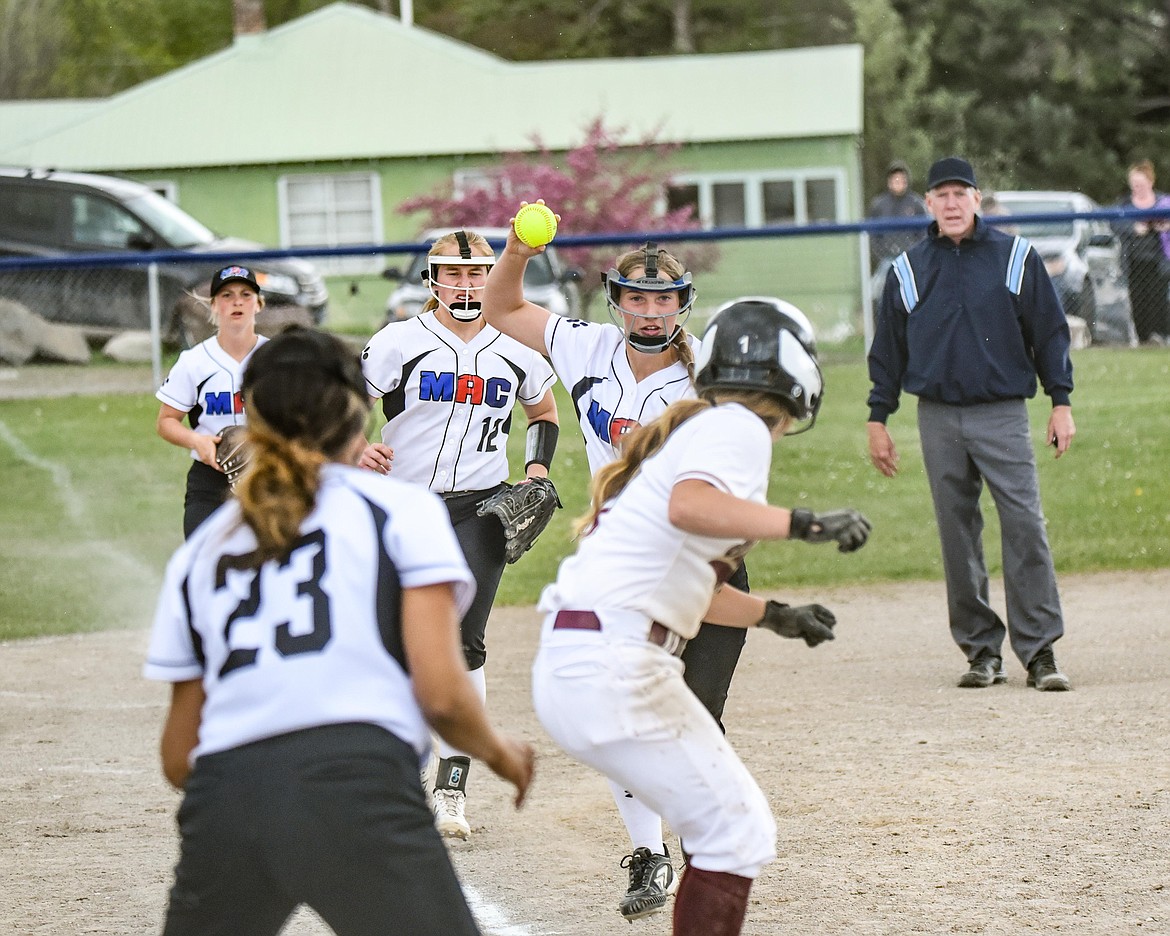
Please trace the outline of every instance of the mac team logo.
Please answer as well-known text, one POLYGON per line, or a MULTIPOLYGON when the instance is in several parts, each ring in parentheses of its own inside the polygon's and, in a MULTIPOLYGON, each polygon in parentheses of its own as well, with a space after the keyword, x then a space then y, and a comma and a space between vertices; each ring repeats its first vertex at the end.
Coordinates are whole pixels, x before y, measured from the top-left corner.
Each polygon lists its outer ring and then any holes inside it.
POLYGON ((483 378, 474 374, 457 375, 451 372, 421 371, 420 377, 419 400, 424 401, 465 403, 473 405, 486 405, 492 408, 509 408, 513 381, 502 377, 483 378))
POLYGON ((209 415, 229 415, 242 413, 244 409, 242 393, 226 391, 218 393, 207 392, 204 397, 204 410, 209 415))
POLYGON ((624 436, 635 429, 640 425, 636 420, 624 418, 616 418, 610 413, 595 402, 591 401, 587 415, 587 419, 598 438, 609 441, 615 448, 620 448, 624 436))

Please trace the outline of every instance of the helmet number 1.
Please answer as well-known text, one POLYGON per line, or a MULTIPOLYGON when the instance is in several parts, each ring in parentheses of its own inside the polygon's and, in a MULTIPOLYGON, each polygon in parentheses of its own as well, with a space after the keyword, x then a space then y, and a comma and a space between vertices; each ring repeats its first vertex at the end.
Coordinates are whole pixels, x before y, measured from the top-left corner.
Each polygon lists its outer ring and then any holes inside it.
POLYGON ((750 339, 749 335, 745 334, 737 338, 741 353, 746 354, 748 350, 750 339))

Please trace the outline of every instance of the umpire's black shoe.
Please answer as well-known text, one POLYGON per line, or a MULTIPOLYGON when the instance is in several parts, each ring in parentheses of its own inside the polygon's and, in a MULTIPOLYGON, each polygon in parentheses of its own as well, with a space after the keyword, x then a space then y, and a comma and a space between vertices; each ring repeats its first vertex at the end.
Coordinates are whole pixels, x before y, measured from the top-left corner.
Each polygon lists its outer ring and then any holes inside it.
POLYGON ((1006 681, 1006 675, 1004 671, 1001 657, 992 655, 982 655, 970 663, 970 669, 959 679, 958 686, 962 688, 984 688, 1006 681))
POLYGON ((1071 689, 1071 684, 1067 676, 1058 669, 1052 649, 1049 647, 1039 652, 1028 665, 1027 685, 1041 691, 1067 691, 1071 689))
POLYGON ((652 853, 647 847, 639 847, 630 855, 622 859, 621 867, 629 869, 629 889, 620 904, 620 911, 625 919, 632 921, 663 910, 668 896, 676 891, 678 883, 675 872, 668 855, 652 853))

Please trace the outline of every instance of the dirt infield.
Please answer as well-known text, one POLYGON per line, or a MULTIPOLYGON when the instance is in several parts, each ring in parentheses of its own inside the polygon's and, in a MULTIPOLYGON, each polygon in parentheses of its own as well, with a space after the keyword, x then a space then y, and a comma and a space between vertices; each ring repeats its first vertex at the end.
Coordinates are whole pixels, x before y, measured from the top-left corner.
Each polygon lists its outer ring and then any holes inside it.
MULTIPOLYGON (((1007 685, 976 691, 953 687, 965 664, 945 631, 941 585, 915 582, 786 597, 826 602, 840 616, 839 640, 816 649, 753 632, 728 705, 729 736, 769 796, 778 821, 780 859, 765 869, 753 892, 745 934, 869 934, 1170 933, 1170 644, 1170 569, 1152 573, 1079 576, 1062 579, 1068 633, 1057 654, 1076 686, 1069 694, 1043 694, 1025 688, 1023 669, 1012 659, 1007 685)), ((0 801, 4 806, 0 829, 0 935, 156 933, 177 848, 172 815, 179 799, 161 780, 155 750, 167 690, 138 676, 147 635, 138 630, 0 644, 0 801)), ((451 849, 486 933, 501 936, 594 936, 601 933, 668 934, 666 913, 628 927, 615 911, 625 875, 617 863, 629 848, 604 782, 553 750, 532 715, 527 678, 538 624, 532 608, 497 611, 489 628, 489 701, 496 721, 535 741, 542 757, 529 805, 517 814, 508 805, 505 787, 481 770, 471 775, 468 813, 476 834, 451 849)), ((310 913, 300 912, 285 929, 287 936, 314 936, 328 932, 310 913)))

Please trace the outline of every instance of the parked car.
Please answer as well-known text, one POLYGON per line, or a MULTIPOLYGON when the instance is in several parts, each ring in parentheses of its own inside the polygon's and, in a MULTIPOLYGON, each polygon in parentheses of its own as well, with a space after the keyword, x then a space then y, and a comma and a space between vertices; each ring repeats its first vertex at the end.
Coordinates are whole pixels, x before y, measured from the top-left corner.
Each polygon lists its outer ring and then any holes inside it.
MULTIPOLYGON (((1088 219, 1063 219, 1020 223, 1009 228, 1030 240, 1042 258, 1067 314, 1085 319, 1094 343, 1131 345, 1137 343, 1117 240, 1107 222, 1088 219)), ((1067 191, 1005 191, 993 193, 998 206, 1007 214, 1089 213, 1101 210, 1097 203, 1083 193, 1067 191)))
MULTIPOLYGON (((547 309, 554 314, 574 318, 580 317, 581 300, 579 286, 580 270, 563 266, 554 246, 549 245, 543 253, 528 262, 524 279, 524 294, 526 299, 547 309)), ((386 323, 399 321, 418 315, 431 293, 422 278, 427 262, 426 253, 414 254, 404 273, 400 268, 387 268, 382 276, 399 284, 389 295, 386 306, 386 323)), ((475 231, 494 243, 502 243, 507 237, 507 228, 474 227, 475 231)), ((420 241, 430 243, 450 230, 432 229, 421 234, 420 241)))
MULTIPOLYGON (((61 257, 89 253, 138 253, 157 250, 181 250, 195 253, 263 250, 263 244, 218 235, 144 184, 112 176, 0 167, 0 257, 61 257)), ((106 338, 122 330, 149 328, 148 271, 144 264, 121 266, 0 271, 0 296, 18 301, 46 320, 80 326, 92 339, 106 338)), ((320 325, 326 314, 328 295, 323 279, 310 263, 290 258, 249 262, 266 297, 266 310, 257 320, 258 330, 269 333, 293 323, 320 325)), ((163 337, 171 344, 191 345, 213 333, 206 310, 191 298, 192 292, 207 296, 215 264, 196 262, 158 265, 163 337)))

